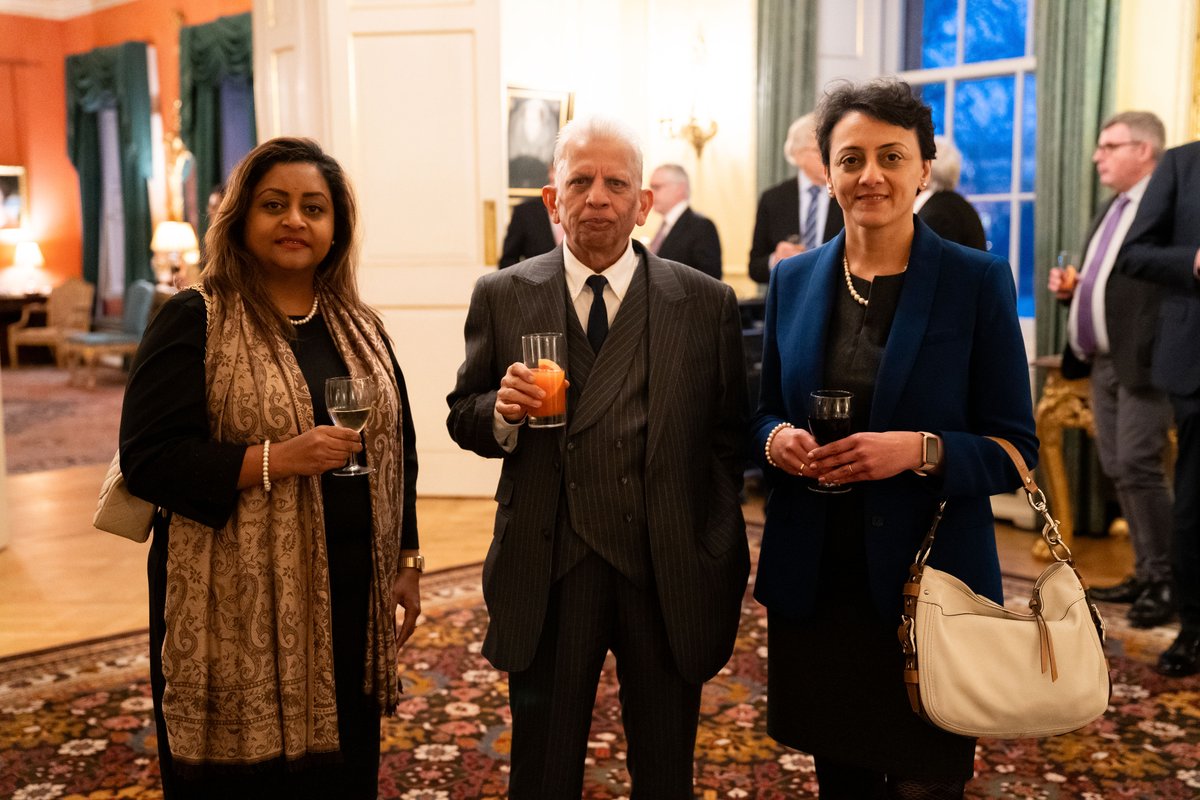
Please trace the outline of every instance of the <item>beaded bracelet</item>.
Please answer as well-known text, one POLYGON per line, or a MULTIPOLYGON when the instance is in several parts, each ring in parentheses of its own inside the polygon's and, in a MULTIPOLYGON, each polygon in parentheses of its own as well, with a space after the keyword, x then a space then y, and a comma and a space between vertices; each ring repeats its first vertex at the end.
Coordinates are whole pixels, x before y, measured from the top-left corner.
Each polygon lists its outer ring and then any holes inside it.
POLYGON ((262 474, 262 483, 264 491, 269 493, 272 487, 269 475, 269 459, 270 439, 264 440, 263 449, 262 474))
POLYGON ((777 433, 782 429, 794 427, 790 422, 783 422, 778 424, 771 430, 766 439, 764 450, 766 462, 771 466, 778 469, 782 469, 772 458, 770 452, 773 441, 777 433))

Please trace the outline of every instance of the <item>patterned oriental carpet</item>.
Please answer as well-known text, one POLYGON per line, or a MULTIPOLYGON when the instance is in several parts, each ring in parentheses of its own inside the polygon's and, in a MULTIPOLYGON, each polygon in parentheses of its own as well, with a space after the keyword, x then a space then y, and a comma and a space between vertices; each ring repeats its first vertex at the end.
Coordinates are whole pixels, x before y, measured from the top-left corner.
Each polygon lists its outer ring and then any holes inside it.
POLYGON ((96 387, 92 390, 69 384, 67 371, 44 365, 4 369, 0 375, 0 387, 3 393, 4 426, 7 473, 16 474, 109 462, 117 448, 120 416, 126 375, 122 372, 108 367, 98 367, 96 387))
MULTIPOLYGON (((160 797, 144 631, 0 660, 0 797, 22 800, 103 800, 160 797)), ((1045 740, 981 741, 977 751, 976 776, 967 789, 969 798, 1019 798, 1031 800, 1139 798, 1178 800, 1200 798, 1200 677, 1169 682, 1152 671, 1153 656, 1172 641, 1172 630, 1133 631, 1124 629, 1119 609, 1107 607, 1114 692, 1108 715, 1080 732, 1045 740)), ((492 669, 479 654, 486 621, 477 566, 430 574, 424 579, 425 618, 404 654, 405 699, 384 728, 380 797, 407 800, 469 800, 504 797, 510 737, 506 676, 492 669)), ((721 798, 815 798, 816 785, 811 758, 776 745, 765 733, 765 613, 747 594, 736 652, 725 670, 704 688, 696 761, 696 793, 705 800, 721 798)), ((615 679, 610 656, 600 686, 591 735, 584 797, 595 800, 629 796, 615 679)), ((1012 580, 1008 594, 1018 597, 1030 587, 1012 580)))

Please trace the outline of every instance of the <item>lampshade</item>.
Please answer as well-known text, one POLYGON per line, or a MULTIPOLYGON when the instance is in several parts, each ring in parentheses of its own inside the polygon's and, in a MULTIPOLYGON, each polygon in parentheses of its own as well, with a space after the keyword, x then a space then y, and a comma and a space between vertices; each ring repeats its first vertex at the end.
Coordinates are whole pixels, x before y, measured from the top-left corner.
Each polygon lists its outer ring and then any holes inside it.
POLYGON ((150 247, 153 252, 160 253, 181 253, 198 249, 198 241, 195 233, 190 223, 177 221, 163 221, 158 224, 155 230, 150 247))
POLYGON ((31 267, 36 268, 45 265, 45 260, 37 242, 29 240, 17 242, 14 253, 13 264, 20 267, 31 267))

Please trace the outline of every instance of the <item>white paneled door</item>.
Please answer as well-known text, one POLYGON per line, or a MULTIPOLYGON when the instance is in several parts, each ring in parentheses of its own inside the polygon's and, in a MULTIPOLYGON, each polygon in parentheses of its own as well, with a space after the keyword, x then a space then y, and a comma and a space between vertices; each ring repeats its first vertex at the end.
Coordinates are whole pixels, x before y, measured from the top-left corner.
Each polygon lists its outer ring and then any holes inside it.
POLYGON ((254 7, 256 99, 260 139, 284 134, 315 136, 348 169, 357 190, 362 231, 360 283, 365 299, 383 314, 407 380, 416 426, 421 464, 419 489, 423 494, 473 496, 492 494, 499 466, 459 450, 445 433, 446 399, 463 356, 463 325, 472 287, 479 276, 494 268, 498 214, 505 193, 501 133, 500 21, 497 0, 257 0, 254 7))

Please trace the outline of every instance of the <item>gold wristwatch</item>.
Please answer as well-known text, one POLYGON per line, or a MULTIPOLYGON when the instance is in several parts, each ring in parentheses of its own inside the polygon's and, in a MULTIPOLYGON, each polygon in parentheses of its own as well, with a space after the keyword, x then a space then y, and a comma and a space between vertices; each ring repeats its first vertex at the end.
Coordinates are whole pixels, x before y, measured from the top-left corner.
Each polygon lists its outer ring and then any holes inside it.
POLYGON ((423 555, 418 554, 414 556, 402 556, 400 560, 400 568, 415 568, 419 573, 423 573, 425 566, 425 560, 423 555))

